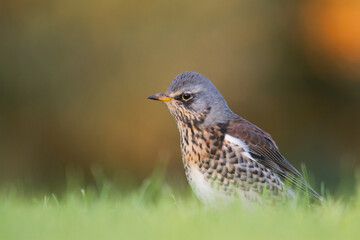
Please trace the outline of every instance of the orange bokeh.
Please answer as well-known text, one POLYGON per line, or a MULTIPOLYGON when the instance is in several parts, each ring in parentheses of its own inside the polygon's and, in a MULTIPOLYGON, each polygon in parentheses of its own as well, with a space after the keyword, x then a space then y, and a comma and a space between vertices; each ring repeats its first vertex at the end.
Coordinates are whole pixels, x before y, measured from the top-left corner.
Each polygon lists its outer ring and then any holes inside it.
POLYGON ((301 10, 301 18, 305 31, 305 36, 311 50, 325 56, 331 59, 333 64, 343 70, 350 71, 355 71, 354 74, 359 74, 359 70, 358 66, 360 65, 360 1, 354 0, 338 1, 340 0, 323 0, 319 1, 308 1, 301 10))

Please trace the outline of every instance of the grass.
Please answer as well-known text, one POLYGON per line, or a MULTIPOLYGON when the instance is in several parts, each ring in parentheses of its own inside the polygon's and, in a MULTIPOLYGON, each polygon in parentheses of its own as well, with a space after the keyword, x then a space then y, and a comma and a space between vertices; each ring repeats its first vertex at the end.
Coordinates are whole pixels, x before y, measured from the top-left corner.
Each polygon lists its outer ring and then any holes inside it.
POLYGON ((55 239, 172 239, 296 239, 359 239, 360 233, 360 191, 348 201, 336 201, 329 198, 324 205, 308 205, 302 202, 283 204, 276 206, 260 205, 249 207, 236 203, 214 209, 203 205, 191 194, 176 192, 163 182, 162 178, 155 175, 143 183, 140 188, 132 191, 119 191, 108 182, 103 183, 99 188, 76 189, 70 190, 62 197, 58 197, 52 194, 33 198, 17 192, 13 189, 3 190, 0 194, 0 239, 55 239))

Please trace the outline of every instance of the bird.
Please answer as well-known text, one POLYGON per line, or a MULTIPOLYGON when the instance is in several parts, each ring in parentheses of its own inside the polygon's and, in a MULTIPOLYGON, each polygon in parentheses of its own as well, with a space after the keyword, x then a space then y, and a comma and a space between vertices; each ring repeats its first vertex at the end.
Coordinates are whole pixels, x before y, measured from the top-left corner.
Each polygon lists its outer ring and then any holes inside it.
POLYGON ((201 202, 211 204, 219 202, 227 202, 237 199, 253 202, 263 202, 264 196, 271 201, 278 202, 284 199, 291 199, 295 197, 294 190, 303 193, 313 199, 321 199, 320 195, 305 181, 302 175, 280 152, 275 142, 269 133, 236 114, 228 107, 227 103, 221 94, 211 81, 201 74, 196 72, 183 72, 175 77, 164 93, 160 93, 149 96, 148 99, 164 102, 176 121, 180 136, 181 155, 186 177, 193 191, 201 202))

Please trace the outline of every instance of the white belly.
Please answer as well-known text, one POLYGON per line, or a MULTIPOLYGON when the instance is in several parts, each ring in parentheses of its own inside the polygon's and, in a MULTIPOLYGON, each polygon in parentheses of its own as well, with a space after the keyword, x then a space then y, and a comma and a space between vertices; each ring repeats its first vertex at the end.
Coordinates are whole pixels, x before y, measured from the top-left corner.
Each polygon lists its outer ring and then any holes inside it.
POLYGON ((192 189, 196 195, 203 203, 210 204, 218 203, 223 202, 228 202, 230 201, 234 198, 227 194, 223 191, 215 188, 211 182, 206 180, 204 175, 202 174, 198 168, 194 167, 192 167, 189 174, 188 179, 192 189))
POLYGON ((215 187, 211 181, 206 180, 205 176, 201 173, 199 169, 195 167, 192 167, 189 175, 188 176, 188 180, 190 184, 192 189, 201 202, 213 206, 227 204, 235 200, 240 200, 242 203, 247 205, 251 203, 255 200, 261 201, 261 196, 259 193, 255 192, 251 189, 245 192, 240 189, 234 189, 234 193, 231 195, 221 189, 215 187))

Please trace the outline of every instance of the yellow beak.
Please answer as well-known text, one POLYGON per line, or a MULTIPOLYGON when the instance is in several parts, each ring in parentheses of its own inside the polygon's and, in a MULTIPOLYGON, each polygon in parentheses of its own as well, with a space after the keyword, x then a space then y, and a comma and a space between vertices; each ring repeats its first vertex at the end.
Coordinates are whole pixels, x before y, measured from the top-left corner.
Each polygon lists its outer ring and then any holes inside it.
POLYGON ((148 97, 147 99, 156 100, 165 102, 169 102, 173 100, 174 99, 165 95, 167 94, 163 93, 157 93, 159 94, 155 94, 148 97))

